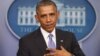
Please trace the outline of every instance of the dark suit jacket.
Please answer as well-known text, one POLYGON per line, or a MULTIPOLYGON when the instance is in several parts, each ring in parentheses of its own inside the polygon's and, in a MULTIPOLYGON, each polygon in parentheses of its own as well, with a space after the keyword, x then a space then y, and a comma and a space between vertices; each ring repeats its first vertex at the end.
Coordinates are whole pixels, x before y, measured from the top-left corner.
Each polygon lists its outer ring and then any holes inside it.
MULTIPOLYGON (((45 54, 46 50, 47 47, 41 32, 40 29, 37 29, 37 30, 25 36, 21 39, 19 41, 19 49, 17 55, 18 56, 43 56, 45 54)), ((56 39, 57 41, 56 42, 58 50, 61 45, 67 50, 71 53, 75 55, 76 56, 85 56, 81 50, 78 44, 78 43, 75 38, 74 34, 70 32, 64 31, 57 29, 56 30, 56 39), (63 39, 63 43, 62 41, 63 39)))

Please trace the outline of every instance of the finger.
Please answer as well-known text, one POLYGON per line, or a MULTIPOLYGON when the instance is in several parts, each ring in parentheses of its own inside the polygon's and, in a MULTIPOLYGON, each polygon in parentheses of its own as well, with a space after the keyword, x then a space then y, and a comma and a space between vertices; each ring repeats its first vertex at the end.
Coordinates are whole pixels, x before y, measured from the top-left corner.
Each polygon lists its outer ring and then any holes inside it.
POLYGON ((55 50, 57 49, 51 48, 46 48, 46 50, 55 50))
POLYGON ((61 50, 65 50, 66 49, 62 46, 60 46, 61 48, 61 50))
POLYGON ((52 48, 50 48, 45 49, 51 52, 55 52, 57 50, 52 48))
POLYGON ((61 45, 61 50, 65 52, 70 55, 72 54, 68 51, 62 46, 61 45))
POLYGON ((49 53, 47 54, 43 55, 45 56, 54 56, 56 54, 54 53, 49 53))

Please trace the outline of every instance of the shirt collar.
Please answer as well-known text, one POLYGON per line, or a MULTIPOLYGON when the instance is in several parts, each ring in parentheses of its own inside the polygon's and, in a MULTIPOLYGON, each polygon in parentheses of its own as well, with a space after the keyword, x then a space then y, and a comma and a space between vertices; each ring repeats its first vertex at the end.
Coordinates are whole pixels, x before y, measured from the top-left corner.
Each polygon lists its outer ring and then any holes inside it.
POLYGON ((56 37, 55 32, 55 27, 54 30, 50 33, 46 31, 41 27, 40 29, 44 37, 47 38, 49 34, 53 34, 54 37, 56 37))

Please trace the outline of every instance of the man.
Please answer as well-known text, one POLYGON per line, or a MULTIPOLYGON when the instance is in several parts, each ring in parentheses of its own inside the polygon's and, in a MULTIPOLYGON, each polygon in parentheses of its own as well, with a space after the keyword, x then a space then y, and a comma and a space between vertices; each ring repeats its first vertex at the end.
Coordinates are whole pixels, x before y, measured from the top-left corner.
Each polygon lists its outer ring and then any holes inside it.
POLYGON ((20 38, 19 45, 19 49, 17 55, 18 56, 74 56, 72 55, 79 56, 85 56, 79 46, 78 43, 75 38, 74 34, 70 32, 60 30, 55 27, 59 16, 59 12, 58 12, 56 4, 52 1, 48 0, 42 0, 37 4, 36 9, 36 16, 35 14, 36 19, 40 24, 39 30, 38 28, 36 31, 35 31, 25 36, 21 39, 20 38), (51 34, 50 35, 50 36, 47 35, 51 34), (51 37, 53 38, 48 38, 51 37))

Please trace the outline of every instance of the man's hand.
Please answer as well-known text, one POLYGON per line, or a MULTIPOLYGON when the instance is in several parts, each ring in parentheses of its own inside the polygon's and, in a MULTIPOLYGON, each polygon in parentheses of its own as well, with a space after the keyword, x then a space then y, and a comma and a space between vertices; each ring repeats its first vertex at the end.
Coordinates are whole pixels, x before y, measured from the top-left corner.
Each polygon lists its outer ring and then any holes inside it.
POLYGON ((52 49, 48 48, 47 50, 50 50, 51 52, 44 55, 45 56, 72 56, 71 53, 66 50, 65 49, 62 45, 61 48, 61 50, 56 49, 52 49))

